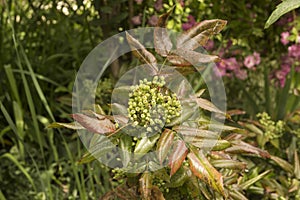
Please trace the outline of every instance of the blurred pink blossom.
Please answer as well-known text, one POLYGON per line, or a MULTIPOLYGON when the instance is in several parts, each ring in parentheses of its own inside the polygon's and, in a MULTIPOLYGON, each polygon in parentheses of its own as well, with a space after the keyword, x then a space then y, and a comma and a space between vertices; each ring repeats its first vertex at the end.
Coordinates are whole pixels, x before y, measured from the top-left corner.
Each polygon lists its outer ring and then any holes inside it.
POLYGON ((154 3, 154 7, 156 11, 160 11, 163 7, 163 1, 161 0, 156 0, 155 5, 154 3))
POLYGON ((228 70, 236 70, 240 68, 240 67, 235 57, 233 57, 225 59, 226 66, 228 70))
POLYGON ((185 4, 184 0, 180 0, 179 2, 182 7, 186 6, 185 5, 185 4))
POLYGON ((247 71, 242 69, 238 69, 233 72, 235 72, 235 76, 239 79, 244 80, 247 78, 247 71))
POLYGON ((245 60, 244 58, 244 64, 247 68, 251 69, 252 68, 256 65, 260 64, 261 61, 260 54, 256 52, 254 52, 253 55, 250 55, 246 56, 245 60))
POLYGON ((148 23, 148 24, 152 26, 156 26, 158 22, 158 17, 155 15, 153 15, 149 18, 148 23))
POLYGON ((138 15, 133 17, 132 18, 131 20, 134 25, 140 25, 142 23, 141 18, 141 14, 138 15))
POLYGON ((289 42, 288 38, 290 35, 290 33, 288 32, 282 32, 281 35, 281 39, 280 40, 282 44, 287 45, 289 42))
POLYGON ((207 51, 209 51, 213 50, 214 46, 214 41, 213 40, 209 40, 204 47, 207 51))
POLYGON ((191 15, 190 15, 187 17, 188 21, 187 23, 183 23, 182 25, 182 29, 185 30, 187 30, 194 26, 196 23, 196 22, 195 18, 191 15))
POLYGON ((300 45, 298 44, 294 44, 288 47, 288 56, 298 59, 300 59, 300 45))

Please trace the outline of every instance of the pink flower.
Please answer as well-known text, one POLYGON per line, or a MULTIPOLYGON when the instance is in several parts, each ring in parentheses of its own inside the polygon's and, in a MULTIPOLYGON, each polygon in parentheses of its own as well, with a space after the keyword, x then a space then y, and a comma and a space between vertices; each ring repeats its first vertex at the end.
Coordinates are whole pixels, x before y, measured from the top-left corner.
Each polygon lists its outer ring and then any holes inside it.
POLYGON ((155 15, 154 15, 150 17, 148 21, 148 24, 152 26, 156 26, 158 22, 158 17, 155 15))
POLYGON ((154 7, 156 11, 160 11, 163 7, 163 3, 162 0, 156 0, 155 5, 154 3, 154 7))
POLYGON ((260 64, 261 61, 260 54, 256 52, 254 52, 253 55, 248 55, 244 60, 244 64, 247 68, 251 69, 252 68, 256 65, 260 64))
POLYGON ((228 70, 236 70, 240 68, 240 67, 235 57, 230 57, 232 58, 225 59, 226 67, 228 70))
POLYGON ((218 64, 220 63, 217 63, 217 67, 215 67, 213 68, 214 72, 217 77, 222 77, 226 75, 226 69, 221 67, 220 68, 218 64))
POLYGON ((134 25, 140 25, 142 23, 141 20, 141 14, 138 15, 133 17, 132 18, 131 20, 134 25))
POLYGON ((261 61, 261 58, 259 53, 255 52, 253 54, 255 61, 255 65, 259 65, 261 61))
POLYGON ((250 69, 254 67, 255 65, 255 59, 253 55, 248 55, 244 60, 244 65, 248 68, 250 69))
POLYGON ((300 45, 298 44, 294 44, 288 47, 288 54, 290 57, 294 57, 295 58, 300 59, 300 45))
POLYGON ((289 42, 288 38, 290 35, 290 33, 288 32, 282 32, 281 35, 281 39, 280 40, 283 45, 287 45, 289 42))
POLYGON ((182 25, 182 29, 185 30, 187 30, 194 26, 196 23, 195 18, 191 15, 190 15, 187 17, 188 21, 187 23, 183 23, 182 25))
POLYGON ((238 69, 233 72, 235 72, 235 76, 239 79, 244 80, 247 78, 247 71, 245 70, 238 69))

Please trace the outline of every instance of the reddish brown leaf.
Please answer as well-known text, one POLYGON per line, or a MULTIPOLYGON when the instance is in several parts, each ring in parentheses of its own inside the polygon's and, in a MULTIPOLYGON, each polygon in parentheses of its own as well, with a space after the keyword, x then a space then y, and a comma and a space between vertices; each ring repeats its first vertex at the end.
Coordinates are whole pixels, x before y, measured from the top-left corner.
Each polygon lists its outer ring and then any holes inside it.
POLYGON ((165 199, 162 192, 160 190, 157 186, 152 186, 151 191, 151 199, 154 200, 165 200, 165 199))
POLYGON ((270 158, 270 154, 268 152, 253 146, 247 143, 240 141, 232 141, 231 143, 233 144, 232 147, 227 148, 225 151, 225 152, 230 153, 239 153, 254 154, 264 158, 270 158))
POLYGON ((211 36, 218 33, 224 28, 227 23, 227 21, 218 19, 213 19, 215 20, 206 20, 199 23, 178 37, 177 42, 177 48, 192 50, 196 49, 197 47, 205 45, 210 36, 211 36))
POLYGON ((211 102, 205 99, 201 98, 197 98, 195 99, 199 107, 201 107, 203 109, 207 110, 211 112, 219 113, 223 115, 226 115, 226 113, 222 111, 218 108, 211 102))
POLYGON ((159 140, 157 144, 157 155, 160 162, 162 164, 170 150, 173 142, 174 137, 174 133, 169 129, 165 129, 163 133, 161 135, 159 140))
POLYGON ((188 150, 186 146, 185 145, 184 141, 180 140, 176 141, 176 142, 174 146, 174 149, 172 153, 169 158, 169 165, 171 169, 170 176, 171 176, 176 173, 176 172, 181 166, 184 160, 185 159, 188 152, 188 150))
POLYGON ((76 114, 72 114, 72 117, 80 124, 89 131, 95 133, 102 134, 114 132, 116 130, 115 126, 109 119, 105 118, 104 118, 100 120, 96 118, 93 118, 83 114, 78 113, 76 114))
POLYGON ((160 55, 164 57, 166 57, 169 53, 172 47, 172 43, 169 37, 167 29, 165 29, 167 19, 173 10, 174 6, 171 10, 164 14, 159 17, 157 27, 154 28, 154 43, 155 51, 160 55))
POLYGON ((175 65, 183 66, 196 65, 202 64, 205 63, 217 62, 221 59, 219 57, 215 55, 211 55, 205 54, 190 50, 182 49, 176 49, 171 52, 172 54, 168 56, 167 57, 168 61, 175 65))
POLYGON ((202 152, 203 151, 193 151, 195 152, 190 152, 187 156, 189 161, 191 172, 192 170, 193 174, 205 182, 211 187, 217 191, 224 196, 226 196, 225 193, 223 185, 223 180, 222 176, 209 162, 202 152))
POLYGON ((134 55, 143 62, 149 64, 149 65, 156 73, 158 70, 156 65, 157 61, 154 55, 147 50, 146 49, 139 41, 134 38, 128 33, 126 31, 126 37, 131 49, 132 49, 134 55))

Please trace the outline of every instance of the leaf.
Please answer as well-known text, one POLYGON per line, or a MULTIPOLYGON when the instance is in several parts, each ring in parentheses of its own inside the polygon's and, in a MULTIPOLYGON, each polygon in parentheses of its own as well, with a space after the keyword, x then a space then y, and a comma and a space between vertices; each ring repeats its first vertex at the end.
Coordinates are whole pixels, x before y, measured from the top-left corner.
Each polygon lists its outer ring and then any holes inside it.
POLYGON ((283 169, 288 172, 292 174, 294 172, 294 168, 291 164, 284 160, 278 157, 271 155, 271 160, 272 160, 276 163, 283 169))
POLYGON ((248 198, 247 198, 241 193, 237 190, 230 190, 229 194, 230 198, 231 196, 233 200, 248 200, 248 198))
POLYGON ((202 152, 203 151, 192 151, 194 152, 190 152, 187 156, 189 161, 191 172, 192 170, 193 174, 208 184, 208 185, 221 194, 225 197, 225 193, 223 185, 223 180, 222 176, 209 162, 202 152))
POLYGON ((139 180, 139 190, 141 194, 142 199, 145 200, 151 200, 151 193, 152 183, 152 179, 151 175, 147 172, 145 172, 141 177, 139 180))
POLYGON ((296 149, 294 152, 294 164, 295 162, 294 167, 294 173, 296 178, 299 179, 300 179, 300 162, 297 151, 296 149))
POLYGON ((246 167, 246 163, 234 160, 228 159, 224 160, 225 159, 221 160, 211 160, 211 163, 214 167, 219 168, 233 169, 244 170, 246 167))
POLYGON ((199 107, 200 107, 205 110, 207 110, 211 112, 219 113, 225 115, 226 115, 226 113, 222 111, 218 108, 211 102, 205 99, 201 98, 197 98, 195 99, 199 107))
POLYGON ((169 129, 165 129, 163 133, 161 135, 159 140, 157 144, 157 154, 160 164, 162 164, 170 150, 174 139, 174 135, 173 131, 169 129))
POLYGON ((195 137, 198 138, 215 139, 217 139, 219 135, 218 133, 208 130, 206 130, 195 128, 190 127, 186 126, 177 126, 172 129, 176 131, 176 132, 181 134, 185 140, 189 141, 195 138, 195 137))
POLYGON ((241 153, 254 154, 261 157, 266 158, 270 158, 270 154, 266 151, 262 150, 247 143, 240 141, 232 141, 232 147, 227 148, 225 151, 225 152, 230 153, 236 153, 240 154, 241 153))
POLYGON ((177 49, 172 51, 171 50, 171 55, 168 55, 167 58, 169 62, 175 65, 180 66, 185 66, 194 65, 205 64, 213 62, 219 62, 220 60, 220 58, 218 56, 214 55, 210 55, 201 53, 194 51, 182 49, 177 49))
POLYGON ((157 26, 154 29, 154 43, 155 51, 160 55, 164 57, 166 57, 169 53, 172 47, 172 43, 170 39, 168 33, 166 28, 165 30, 167 20, 169 16, 172 12, 174 8, 174 7, 166 13, 162 15, 159 17, 157 26))
POLYGON ((189 142, 189 143, 201 149, 205 149, 208 150, 212 149, 214 151, 220 151, 225 149, 231 146, 231 143, 226 140, 208 139, 195 139, 189 142))
POLYGON ((88 116, 83 114, 78 113, 76 114, 72 114, 72 117, 80 124, 89 131, 95 133, 102 134, 114 132, 116 130, 115 126, 109 119, 105 118, 104 118, 101 120, 94 118, 88 116))
POLYGON ((121 151, 121 158, 123 166, 123 167, 127 167, 130 161, 131 155, 132 142, 132 138, 130 136, 126 135, 122 135, 120 138, 120 142, 119 140, 121 151))
POLYGON ((63 127, 75 130, 84 129, 84 127, 77 123, 71 122, 73 123, 64 123, 54 122, 47 126, 47 128, 61 128, 63 127))
POLYGON ((165 199, 162 192, 160 190, 157 186, 152 186, 151 191, 151 200, 165 200, 165 199))
POLYGON ((272 13, 265 24, 265 29, 267 28, 275 22, 283 15, 291 11, 291 10, 298 9, 296 8, 300 7, 300 1, 296 0, 285 0, 281 2, 272 13))
POLYGON ((181 186, 189 179, 191 174, 190 174, 191 172, 185 167, 180 167, 175 174, 171 177, 170 181, 171 182, 166 185, 166 186, 170 188, 176 188, 181 186))
POLYGON ((204 46, 207 42, 210 37, 218 33, 224 28, 227 23, 227 21, 218 19, 214 19, 212 20, 206 20, 199 23, 194 26, 186 32, 179 36, 177 42, 177 48, 180 49, 194 50, 200 46, 204 46))
POLYGON ((247 182, 244 182, 238 186, 243 190, 246 190, 248 188, 256 182, 265 177, 271 170, 268 170, 251 179, 246 181, 247 182))
POLYGON ((147 50, 146 49, 139 41, 134 38, 127 32, 126 33, 126 37, 131 49, 132 50, 134 55, 143 62, 149 64, 149 65, 152 69, 154 72, 158 72, 157 66, 156 65, 157 61, 154 55, 147 50))
MULTIPOLYGON (((151 137, 143 137, 142 139, 138 140, 138 141, 135 147, 134 151, 135 155, 141 154, 143 155, 144 154, 151 150, 154 146, 157 140, 158 140, 160 136, 161 135, 157 134, 151 137)), ((142 155, 138 155, 140 156, 142 155)))
POLYGON ((181 166, 187 155, 188 151, 187 147, 185 145, 184 141, 180 140, 179 140, 175 143, 173 151, 169 158, 169 165, 171 169, 170 173, 170 177, 171 176, 176 173, 176 172, 181 166))

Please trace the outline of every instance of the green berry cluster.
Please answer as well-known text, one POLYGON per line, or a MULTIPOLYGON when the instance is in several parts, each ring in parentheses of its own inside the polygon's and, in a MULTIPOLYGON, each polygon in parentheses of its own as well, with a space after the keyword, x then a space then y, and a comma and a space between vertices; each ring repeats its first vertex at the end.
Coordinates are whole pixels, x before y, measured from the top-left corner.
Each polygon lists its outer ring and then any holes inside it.
POLYGON ((169 188, 166 186, 166 182, 163 180, 158 178, 154 178, 153 183, 153 185, 155 185, 163 192, 167 193, 169 192, 169 188))
POLYGON ((265 130, 265 134, 268 138, 273 139, 281 137, 283 133, 285 130, 285 122, 284 122, 280 120, 276 122, 272 121, 270 116, 265 112, 261 113, 258 113, 257 116, 259 119, 260 124, 264 126, 265 130))
POLYGON ((119 183, 123 183, 124 181, 124 179, 126 175, 124 171, 119 168, 114 168, 116 169, 112 169, 112 173, 114 174, 113 177, 113 179, 117 180, 119 183))
POLYGON ((146 128, 147 132, 151 132, 160 130, 164 125, 166 123, 170 123, 172 118, 179 116, 181 111, 181 105, 178 99, 176 94, 171 92, 170 90, 164 87, 165 83, 164 77, 155 76, 151 82, 146 79, 139 81, 139 85, 132 86, 131 89, 132 90, 129 94, 128 109, 128 116, 134 127, 138 126, 146 128))

